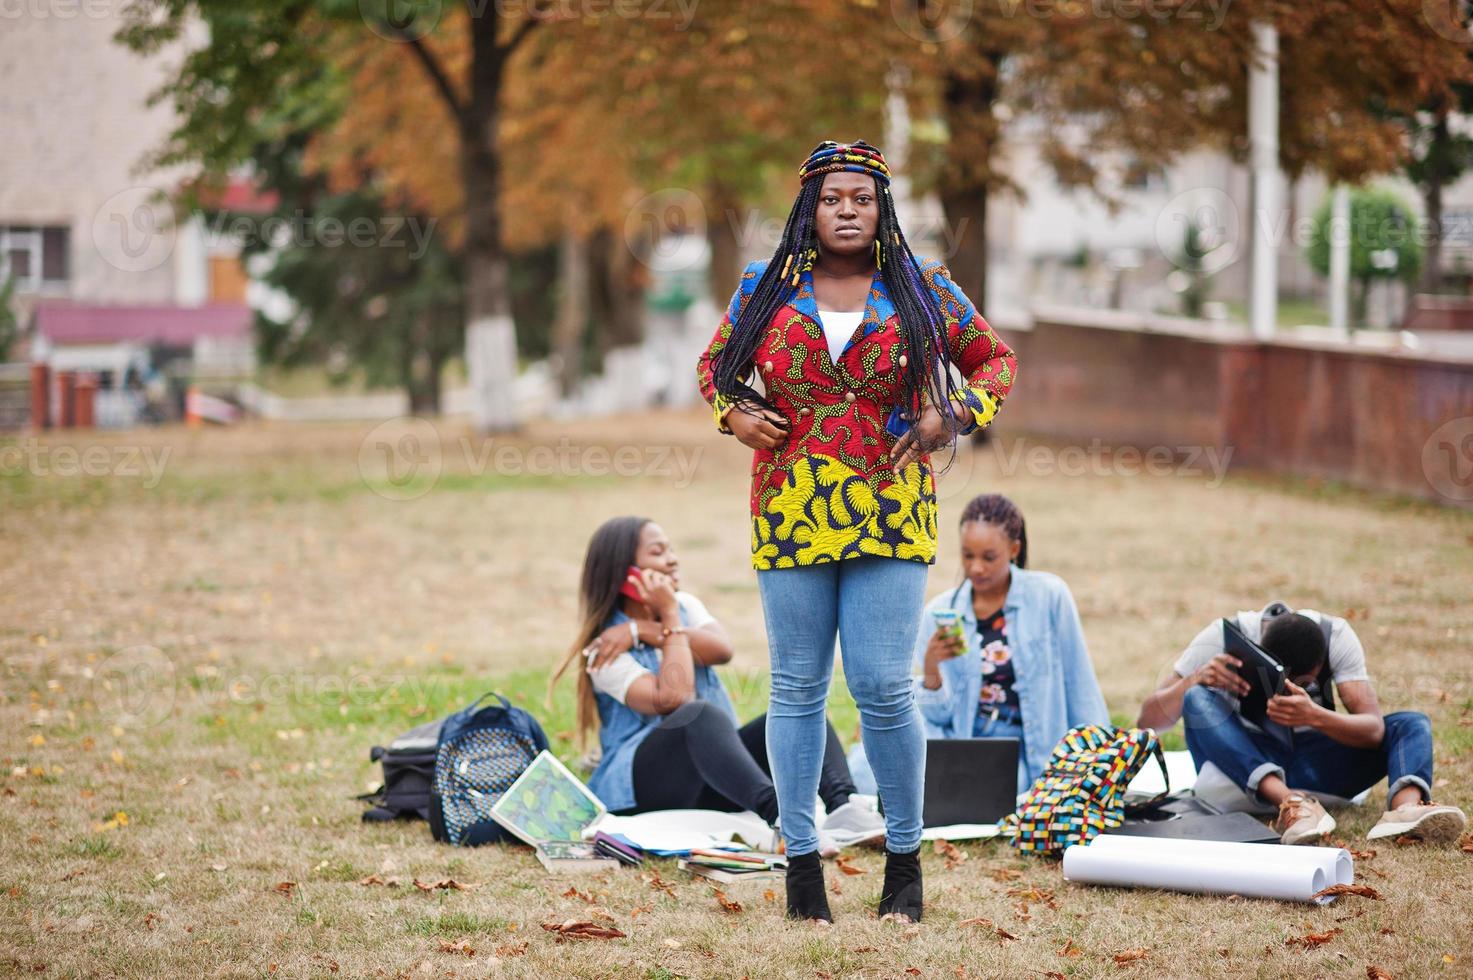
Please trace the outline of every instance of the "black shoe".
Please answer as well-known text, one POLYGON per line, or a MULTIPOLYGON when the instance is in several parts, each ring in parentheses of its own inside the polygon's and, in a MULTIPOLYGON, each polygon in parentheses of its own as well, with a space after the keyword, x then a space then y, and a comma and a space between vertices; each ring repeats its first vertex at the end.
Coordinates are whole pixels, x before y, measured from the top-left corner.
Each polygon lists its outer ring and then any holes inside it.
POLYGON ((820 855, 816 852, 789 857, 786 878, 786 914, 788 918, 804 920, 820 920, 829 923, 833 921, 827 900, 820 855))
POLYGON ((887 849, 884 879, 878 913, 882 917, 889 914, 906 917, 912 922, 921 922, 923 899, 922 875, 918 849, 908 853, 896 853, 887 849))

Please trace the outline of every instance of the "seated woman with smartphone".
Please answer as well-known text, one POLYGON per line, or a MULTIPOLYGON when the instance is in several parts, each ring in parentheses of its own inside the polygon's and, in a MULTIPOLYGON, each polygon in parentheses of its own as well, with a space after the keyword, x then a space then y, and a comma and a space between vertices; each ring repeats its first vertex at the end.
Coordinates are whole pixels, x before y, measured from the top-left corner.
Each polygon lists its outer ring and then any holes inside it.
MULTIPOLYGON (((1095 675, 1072 594, 1062 579, 1048 572, 1028 570, 1026 526, 1021 512, 1009 498, 991 493, 973 498, 960 517, 961 584, 933 598, 925 609, 915 651, 915 695, 929 738, 1017 738, 1020 742, 1017 792, 1025 792, 1045 769, 1054 746, 1075 726, 1111 722, 1095 675)), ((849 760, 861 792, 872 777, 856 750, 849 760)))
MULTIPOLYGON (((780 816, 766 748, 765 714, 738 728, 735 710, 715 667, 730 661, 734 653, 726 631, 694 595, 679 590, 679 564, 670 539, 659 525, 643 517, 618 517, 605 522, 592 536, 583 566, 580 601, 582 625, 577 641, 554 673, 554 682, 579 660, 577 721, 580 744, 597 727, 602 755, 588 786, 615 813, 694 808, 755 812, 775 828, 780 816)), ((829 851, 836 852, 835 838, 846 843, 883 837, 884 822, 873 809, 849 800, 855 791, 840 743, 830 724, 818 792, 828 815, 824 829, 829 851)))

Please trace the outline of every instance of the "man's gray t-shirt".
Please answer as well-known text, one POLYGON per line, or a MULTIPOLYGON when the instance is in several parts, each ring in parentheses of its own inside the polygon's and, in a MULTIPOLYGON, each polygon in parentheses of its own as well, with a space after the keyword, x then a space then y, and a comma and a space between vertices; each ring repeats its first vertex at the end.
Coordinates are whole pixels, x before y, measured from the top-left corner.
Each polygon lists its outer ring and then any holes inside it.
MULTIPOLYGON (((1333 683, 1337 685, 1349 682, 1370 680, 1366 667, 1364 650, 1358 636, 1347 621, 1339 617, 1331 617, 1332 622, 1328 659, 1333 683)), ((1174 669, 1179 676, 1188 677, 1226 649, 1222 619, 1217 619, 1200 631, 1175 662, 1174 669)), ((1245 635, 1255 643, 1261 643, 1263 615, 1261 611, 1239 611, 1237 620, 1245 635)), ((1322 614, 1312 609, 1294 610, 1319 624, 1322 620, 1322 614)), ((1237 698, 1225 694, 1236 708, 1237 698)), ((1303 730, 1308 726, 1300 726, 1295 730, 1303 730)))

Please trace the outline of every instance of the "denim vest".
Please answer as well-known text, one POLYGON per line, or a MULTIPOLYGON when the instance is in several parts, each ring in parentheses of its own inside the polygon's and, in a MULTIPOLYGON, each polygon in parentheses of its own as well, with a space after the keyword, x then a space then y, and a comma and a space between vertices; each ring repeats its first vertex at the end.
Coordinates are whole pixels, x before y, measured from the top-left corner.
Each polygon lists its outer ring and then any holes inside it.
MULTIPOLYGON (((1053 573, 1021 569, 1014 565, 1004 609, 1024 735, 1018 774, 1018 792, 1025 792, 1042 773, 1056 744, 1072 727, 1092 723, 1110 725, 1110 718, 1087 650, 1076 606, 1067 585, 1053 573)), ((915 680, 916 698, 929 738, 969 738, 978 714, 982 681, 980 641, 971 585, 968 581, 933 598, 925 609, 913 658, 917 675, 923 670, 925 651, 935 627, 932 610, 951 608, 960 612, 967 640, 967 652, 938 664, 943 686, 933 691, 926 688, 920 675, 915 680)))
MULTIPOLYGON (((633 762, 636 751, 645 738, 661 724, 665 716, 657 714, 642 714, 604 693, 595 692, 600 722, 601 761, 588 781, 588 788, 614 813, 636 805, 633 780, 633 762)), ((706 701, 720 708, 736 723, 736 713, 725 687, 713 667, 697 664, 694 669, 694 698, 706 701)), ((641 642, 629 652, 640 665, 656 673, 660 670, 661 652, 657 649, 641 642)), ((619 608, 604 624, 604 629, 627 621, 631 618, 619 608)), ((688 625, 688 617, 683 606, 679 614, 682 625, 688 625)))

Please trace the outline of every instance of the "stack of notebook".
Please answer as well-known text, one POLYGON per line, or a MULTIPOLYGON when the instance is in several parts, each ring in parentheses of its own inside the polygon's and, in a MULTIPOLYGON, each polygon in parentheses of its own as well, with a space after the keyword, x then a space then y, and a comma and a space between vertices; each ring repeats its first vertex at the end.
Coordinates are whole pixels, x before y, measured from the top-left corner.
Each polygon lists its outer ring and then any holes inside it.
POLYGON ((779 880, 785 878, 787 862, 784 855, 758 852, 693 849, 687 857, 679 860, 678 866, 696 875, 724 883, 779 880))

